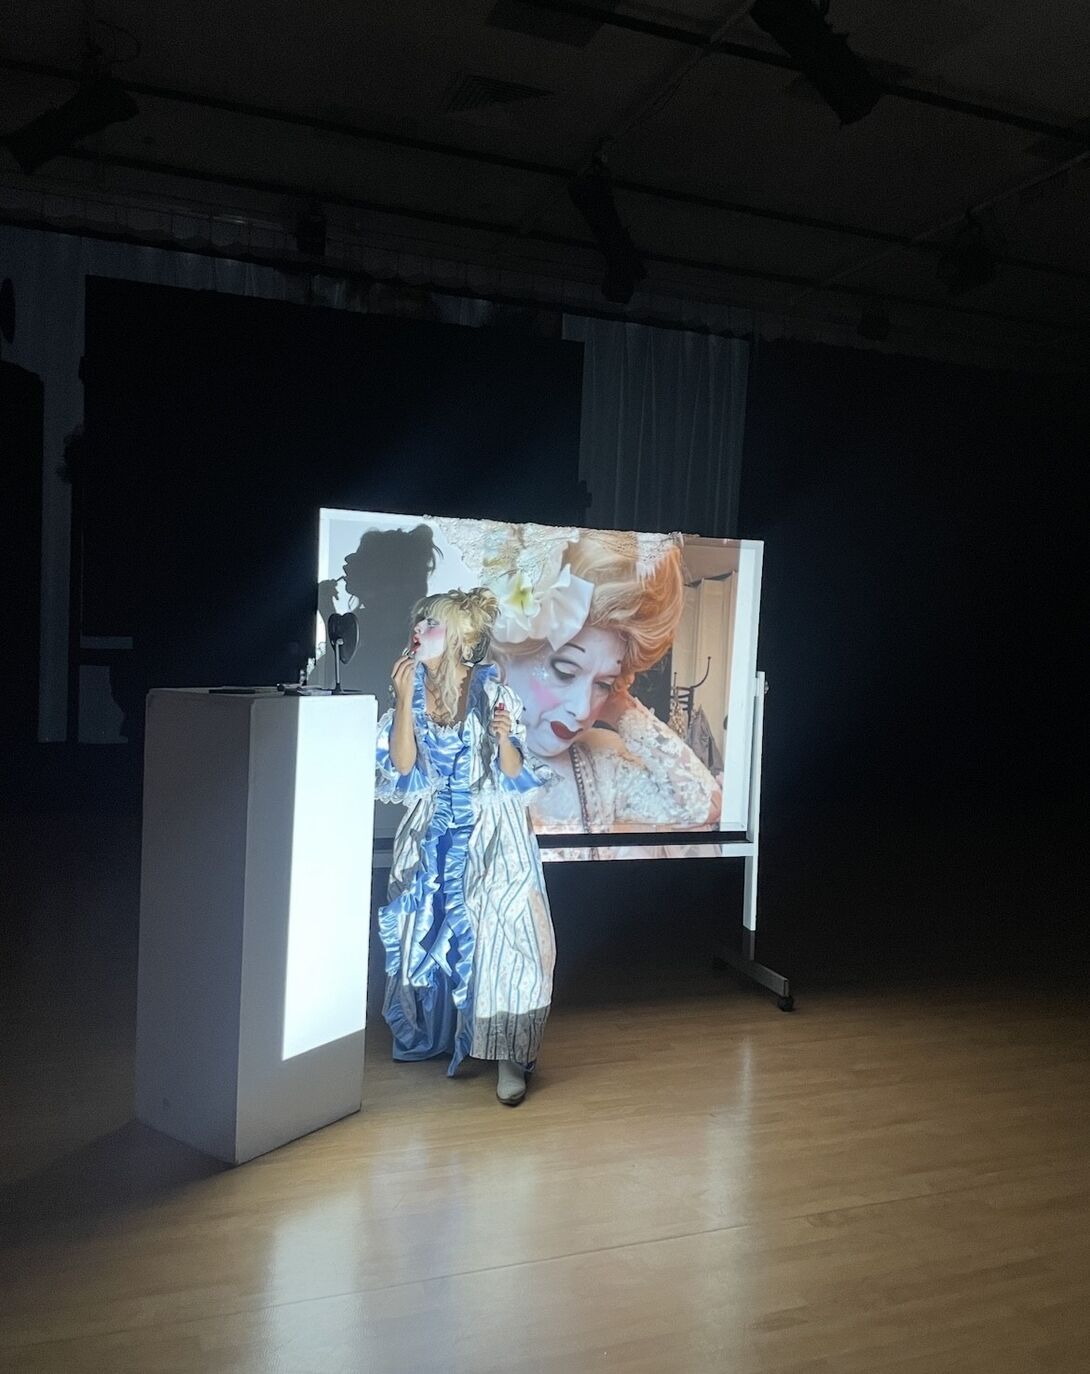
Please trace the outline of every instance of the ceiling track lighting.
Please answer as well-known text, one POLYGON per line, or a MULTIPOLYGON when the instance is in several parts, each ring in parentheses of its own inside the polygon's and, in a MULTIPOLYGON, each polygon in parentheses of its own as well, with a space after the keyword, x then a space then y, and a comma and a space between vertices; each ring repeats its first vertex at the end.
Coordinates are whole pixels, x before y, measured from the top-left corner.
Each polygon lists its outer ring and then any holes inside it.
POLYGON ((856 329, 857 336, 872 342, 885 342, 889 338, 891 330, 891 321, 888 309, 881 299, 876 298, 863 308, 856 329))
POLYGON ((297 251, 302 255, 323 259, 326 253, 328 225, 326 215, 320 202, 314 198, 297 217, 294 228, 294 234, 297 251))
POLYGON ((845 125, 858 121, 872 110, 884 91, 884 86, 875 78, 866 65, 849 47, 845 36, 834 32, 824 17, 829 4, 817 5, 811 0, 756 0, 750 11, 750 18, 798 64, 802 72, 845 125))
POLYGON ((958 296, 988 284, 996 278, 999 257, 990 243, 981 224, 970 215, 952 239, 940 249, 936 267, 938 277, 945 285, 949 296, 958 296))
POLYGON ((24 126, 0 139, 24 172, 30 175, 48 161, 67 152, 82 139, 111 125, 129 120, 139 113, 138 107, 121 84, 112 77, 99 73, 82 83, 74 95, 60 106, 47 110, 24 126))
POLYGON ((601 290, 605 299, 618 304, 628 305, 638 284, 647 277, 646 267, 627 230, 621 222, 614 200, 612 184, 601 155, 595 157, 588 171, 573 178, 567 187, 570 199, 589 227, 606 264, 601 290))

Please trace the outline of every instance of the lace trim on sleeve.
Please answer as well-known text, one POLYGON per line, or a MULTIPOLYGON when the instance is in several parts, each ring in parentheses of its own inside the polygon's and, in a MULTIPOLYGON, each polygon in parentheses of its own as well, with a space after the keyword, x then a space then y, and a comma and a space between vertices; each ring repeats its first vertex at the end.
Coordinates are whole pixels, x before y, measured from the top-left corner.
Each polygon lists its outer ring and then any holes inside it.
POLYGON ((408 774, 401 774, 394 764, 390 755, 390 740, 395 712, 392 707, 380 718, 376 743, 376 779, 375 794, 376 800, 388 803, 409 804, 436 790, 440 783, 433 770, 419 721, 414 711, 414 735, 416 746, 416 761, 408 774))

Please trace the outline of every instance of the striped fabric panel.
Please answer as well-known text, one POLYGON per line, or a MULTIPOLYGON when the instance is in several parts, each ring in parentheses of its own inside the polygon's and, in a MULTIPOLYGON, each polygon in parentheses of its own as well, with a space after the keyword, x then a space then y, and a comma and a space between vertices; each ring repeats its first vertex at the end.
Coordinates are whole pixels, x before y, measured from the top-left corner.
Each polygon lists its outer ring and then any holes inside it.
POLYGON ((546 1010, 551 1002, 555 944, 540 855, 524 805, 514 800, 508 805, 490 807, 482 813, 472 837, 466 875, 466 902, 475 930, 473 997, 475 1019, 484 1023, 504 1015, 522 1016, 546 1010))

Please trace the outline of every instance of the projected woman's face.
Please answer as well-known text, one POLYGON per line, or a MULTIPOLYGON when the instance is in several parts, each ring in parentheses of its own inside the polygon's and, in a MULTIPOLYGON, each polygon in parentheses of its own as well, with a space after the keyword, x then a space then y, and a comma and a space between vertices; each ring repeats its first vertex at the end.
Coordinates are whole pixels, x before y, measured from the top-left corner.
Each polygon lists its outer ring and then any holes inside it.
POLYGON ((423 617, 413 626, 410 639, 411 656, 416 660, 430 664, 437 661, 441 658, 445 648, 447 635, 446 627, 437 619, 430 617, 423 617))
POLYGON ((623 637, 613 631, 585 626, 572 640, 555 652, 548 643, 533 656, 513 657, 507 662, 507 680, 524 704, 523 720, 529 751, 545 759, 562 753, 579 734, 593 725, 622 668, 624 648, 623 637))

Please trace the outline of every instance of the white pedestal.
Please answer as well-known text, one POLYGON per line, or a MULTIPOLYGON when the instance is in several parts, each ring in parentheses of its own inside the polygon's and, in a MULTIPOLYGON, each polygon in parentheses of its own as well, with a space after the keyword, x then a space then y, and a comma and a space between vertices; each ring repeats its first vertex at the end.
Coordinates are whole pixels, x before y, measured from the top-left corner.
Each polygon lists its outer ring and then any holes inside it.
POLYGON ((240 1163, 358 1110, 361 1104, 370 903, 376 704, 374 697, 245 696, 172 689, 152 691, 147 705, 136 1063, 136 1114, 145 1123, 224 1161, 240 1163))

